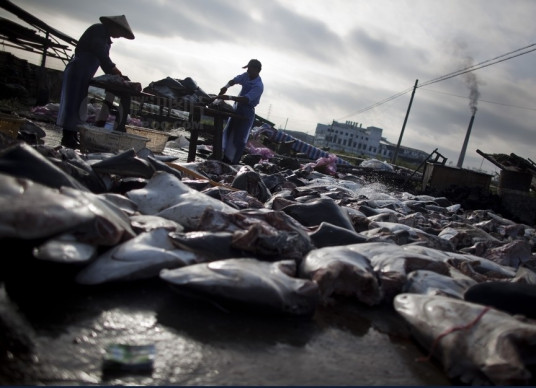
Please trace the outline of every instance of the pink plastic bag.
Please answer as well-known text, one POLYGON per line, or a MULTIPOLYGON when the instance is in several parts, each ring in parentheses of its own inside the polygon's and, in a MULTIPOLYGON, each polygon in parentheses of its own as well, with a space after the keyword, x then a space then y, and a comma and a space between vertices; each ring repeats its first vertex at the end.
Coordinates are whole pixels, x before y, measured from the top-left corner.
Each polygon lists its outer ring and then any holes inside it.
POLYGON ((303 166, 302 169, 312 168, 316 171, 326 174, 331 175, 335 175, 337 170, 336 166, 337 156, 333 154, 329 154, 328 157, 323 157, 318 159, 313 163, 308 163, 303 166))

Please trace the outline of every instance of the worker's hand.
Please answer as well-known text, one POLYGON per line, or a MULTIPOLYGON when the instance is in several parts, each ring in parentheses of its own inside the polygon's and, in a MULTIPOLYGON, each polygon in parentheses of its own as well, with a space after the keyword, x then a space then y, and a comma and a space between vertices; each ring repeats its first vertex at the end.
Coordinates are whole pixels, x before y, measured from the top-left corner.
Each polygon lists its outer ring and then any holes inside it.
POLYGON ((116 67, 115 67, 111 70, 111 74, 113 75, 117 75, 122 76, 122 74, 120 70, 116 67))
POLYGON ((227 87, 222 87, 220 90, 219 94, 217 95, 221 95, 220 96, 225 94, 227 91, 227 87))

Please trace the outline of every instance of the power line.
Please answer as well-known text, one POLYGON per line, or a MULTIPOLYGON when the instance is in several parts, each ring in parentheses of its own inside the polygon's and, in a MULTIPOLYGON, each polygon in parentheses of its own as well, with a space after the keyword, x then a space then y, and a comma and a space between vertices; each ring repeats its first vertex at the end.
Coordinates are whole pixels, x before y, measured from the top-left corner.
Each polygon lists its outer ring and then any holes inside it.
MULTIPOLYGON (((536 51, 536 42, 525 47, 514 50, 491 59, 486 60, 474 65, 469 66, 422 83, 417 88, 429 85, 455 77, 463 74, 496 64, 531 52, 536 51)), ((337 121, 369 110, 386 103, 410 92, 413 88, 411 87, 405 90, 385 99, 368 106, 357 111, 337 119, 337 121)))
POLYGON ((413 87, 412 87, 405 90, 385 99, 381 101, 375 103, 358 111, 342 117, 336 120, 337 121, 350 116, 361 113, 374 108, 388 102, 401 96, 407 93, 413 89, 413 87))
MULTIPOLYGON (((506 56, 520 51, 525 50, 536 45, 536 44, 532 44, 516 50, 515 50, 505 54, 499 56, 492 59, 486 60, 477 64, 472 65, 451 73, 438 77, 429 81, 424 82, 421 86, 425 86, 432 83, 438 82, 441 80, 446 79, 446 77, 455 76, 463 73, 460 72, 473 71, 478 66, 486 64, 492 61, 497 60, 506 56)), ((511 58, 507 58, 503 60, 510 59, 511 58)), ((529 51, 534 51, 534 49, 529 51)), ((518 54, 521 55, 523 54, 518 54)))
POLYGON ((524 52, 504 58, 505 56, 521 50, 526 49, 530 47, 536 46, 536 44, 533 44, 506 54, 500 56, 493 59, 482 62, 478 64, 461 69, 457 71, 437 78, 423 83, 418 88, 425 86, 458 76, 463 74, 496 64, 531 52, 535 51, 536 47, 524 52))
MULTIPOLYGON (((536 111, 536 108, 526 107, 508 104, 501 103, 482 99, 479 99, 478 102, 483 102, 502 106, 511 107, 519 109, 530 110, 536 111)), ((456 95, 456 94, 445 92, 429 89, 424 88, 424 91, 430 92, 447 95, 464 99, 470 99, 466 96, 456 95)))

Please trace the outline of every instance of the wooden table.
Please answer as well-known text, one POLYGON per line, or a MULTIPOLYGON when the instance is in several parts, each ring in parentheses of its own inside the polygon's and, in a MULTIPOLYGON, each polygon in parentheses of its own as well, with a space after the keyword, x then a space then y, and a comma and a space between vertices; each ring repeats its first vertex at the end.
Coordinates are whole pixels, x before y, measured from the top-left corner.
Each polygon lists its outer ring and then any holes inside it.
MULTIPOLYGON (((131 100, 133 96, 155 97, 150 94, 143 92, 138 92, 137 90, 116 84, 101 82, 94 79, 90 81, 90 85, 99 88, 104 89, 107 94, 110 93, 118 97, 120 101, 118 109, 113 108, 113 102, 104 101, 103 104, 109 104, 108 108, 113 115, 114 113, 116 118, 115 120, 114 131, 126 132, 125 126, 131 107, 131 100)), ((101 126, 105 126, 103 122, 101 126)))
POLYGON ((190 139, 187 162, 191 162, 195 161, 199 131, 202 126, 201 120, 202 116, 212 117, 214 121, 213 148, 213 159, 222 160, 223 156, 222 148, 223 124, 225 119, 232 118, 245 119, 247 118, 234 112, 212 109, 204 105, 193 105, 189 112, 189 128, 185 128, 190 131, 190 139))
POLYGON ((144 92, 138 92, 132 88, 122 87, 116 84, 109 84, 92 80, 89 85, 104 89, 107 93, 111 93, 120 98, 120 103, 118 111, 116 114, 116 124, 114 130, 124 132, 126 131, 125 126, 128 115, 130 111, 132 97, 141 97, 141 104, 145 101, 155 103, 160 106, 159 113, 163 119, 163 108, 165 105, 168 109, 168 115, 172 108, 184 111, 188 114, 188 121, 185 129, 190 132, 190 137, 187 161, 191 162, 195 161, 199 131, 203 125, 201 122, 203 116, 212 117, 214 121, 213 146, 213 157, 218 160, 221 160, 223 156, 222 149, 222 141, 224 122, 227 118, 247 119, 243 116, 230 111, 213 109, 199 103, 191 103, 186 100, 172 100, 168 98, 154 95, 144 92))

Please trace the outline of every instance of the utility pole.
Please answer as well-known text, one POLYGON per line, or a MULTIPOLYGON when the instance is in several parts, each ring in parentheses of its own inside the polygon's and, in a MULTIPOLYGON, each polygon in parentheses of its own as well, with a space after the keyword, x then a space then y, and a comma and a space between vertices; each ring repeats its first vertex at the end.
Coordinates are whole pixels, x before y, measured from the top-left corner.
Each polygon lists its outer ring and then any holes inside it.
POLYGON ((418 83, 418 78, 415 82, 411 97, 409 104, 404 121, 399 138, 392 161, 393 164, 396 164, 399 150, 401 142, 404 132, 406 124, 408 119, 409 113, 411 109, 412 103, 414 96, 418 83))

